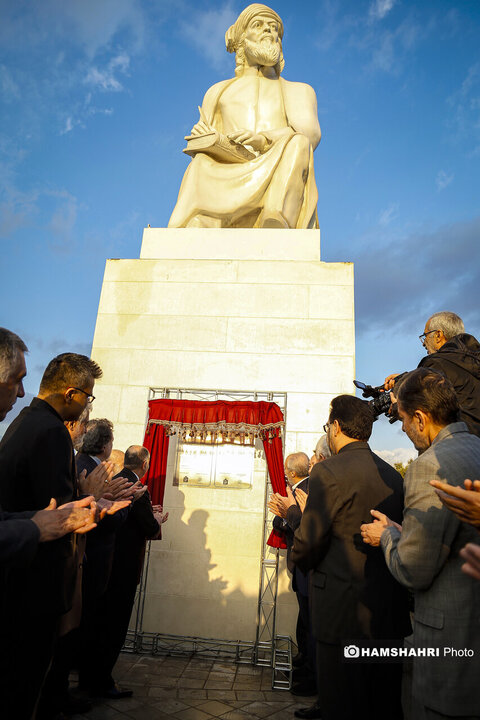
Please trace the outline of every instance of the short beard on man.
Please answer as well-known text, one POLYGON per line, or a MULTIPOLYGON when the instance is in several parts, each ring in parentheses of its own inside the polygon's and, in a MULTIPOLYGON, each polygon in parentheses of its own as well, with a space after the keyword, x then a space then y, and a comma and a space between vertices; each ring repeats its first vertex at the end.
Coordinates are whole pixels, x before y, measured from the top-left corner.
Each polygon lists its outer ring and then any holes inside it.
POLYGON ((244 49, 246 54, 251 58, 260 66, 275 66, 278 62, 280 58, 281 50, 279 42, 275 42, 269 37, 259 42, 254 42, 244 38, 244 49))

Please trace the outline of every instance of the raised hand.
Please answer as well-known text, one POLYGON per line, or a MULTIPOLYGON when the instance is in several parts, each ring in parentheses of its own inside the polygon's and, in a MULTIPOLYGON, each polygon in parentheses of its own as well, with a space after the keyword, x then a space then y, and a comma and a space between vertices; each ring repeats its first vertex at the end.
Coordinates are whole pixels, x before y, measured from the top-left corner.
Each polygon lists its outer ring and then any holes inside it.
POLYGON ((469 543, 460 551, 460 555, 465 561, 461 568, 464 573, 480 581, 480 546, 473 543, 469 543))
POLYGON ((107 486, 110 482, 114 474, 114 464, 107 461, 102 461, 87 477, 86 470, 83 470, 79 477, 79 486, 82 494, 93 495, 96 500, 103 496, 107 486))
POLYGON ((295 494, 295 498, 299 506, 302 513, 304 511, 308 495, 306 492, 300 489, 297 489, 295 494))
POLYGON ((480 528, 480 480, 471 481, 467 478, 464 482, 464 488, 436 480, 431 480, 430 483, 435 490, 442 503, 462 521, 472 525, 477 528, 480 528))
POLYGON ((33 516, 32 521, 38 526, 40 533, 39 542, 45 542, 57 539, 71 532, 84 533, 96 527, 95 518, 95 502, 92 495, 81 500, 65 504, 57 508, 56 501, 53 497, 48 506, 43 510, 39 511, 33 516))
POLYGON ((101 499, 97 501, 97 507, 99 511, 99 520, 103 519, 107 515, 113 515, 120 510, 127 507, 131 504, 131 500, 125 500, 113 501, 105 498, 101 498, 101 499))
POLYGON ((120 477, 118 478, 113 478, 104 484, 104 491, 102 497, 111 500, 120 500, 131 499, 134 493, 133 484, 126 478, 120 477))

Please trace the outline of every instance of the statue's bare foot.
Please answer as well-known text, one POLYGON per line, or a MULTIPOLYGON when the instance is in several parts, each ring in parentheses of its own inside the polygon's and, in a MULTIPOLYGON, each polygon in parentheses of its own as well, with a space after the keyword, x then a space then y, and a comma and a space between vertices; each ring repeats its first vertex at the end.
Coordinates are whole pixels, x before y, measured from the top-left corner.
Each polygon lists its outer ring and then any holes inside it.
POLYGON ((281 213, 276 211, 267 211, 263 210, 259 217, 258 227, 263 228, 289 229, 289 225, 281 213))

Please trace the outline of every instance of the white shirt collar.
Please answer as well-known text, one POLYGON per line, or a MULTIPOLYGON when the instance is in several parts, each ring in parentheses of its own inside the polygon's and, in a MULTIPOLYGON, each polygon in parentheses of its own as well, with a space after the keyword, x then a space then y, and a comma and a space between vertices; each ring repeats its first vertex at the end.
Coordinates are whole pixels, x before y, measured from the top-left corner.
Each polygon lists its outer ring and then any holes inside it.
POLYGON ((291 486, 292 491, 296 489, 300 483, 301 484, 308 476, 304 477, 306 478, 303 478, 296 483, 295 485, 291 486))

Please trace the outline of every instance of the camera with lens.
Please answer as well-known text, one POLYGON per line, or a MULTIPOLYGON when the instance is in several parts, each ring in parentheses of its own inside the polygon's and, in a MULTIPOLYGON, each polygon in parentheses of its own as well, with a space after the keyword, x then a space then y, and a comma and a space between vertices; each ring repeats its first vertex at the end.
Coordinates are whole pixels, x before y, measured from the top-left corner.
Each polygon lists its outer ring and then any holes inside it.
MULTIPOLYGON (((367 402, 374 415, 374 420, 377 420, 380 415, 384 414, 388 419, 391 424, 399 420, 397 410, 396 403, 392 403, 391 395, 391 391, 385 391, 383 385, 379 386, 371 386, 359 381, 354 380, 354 385, 361 390, 363 398, 373 398, 367 402)), ((406 373, 402 373, 395 378, 395 383, 403 377, 406 373)))

